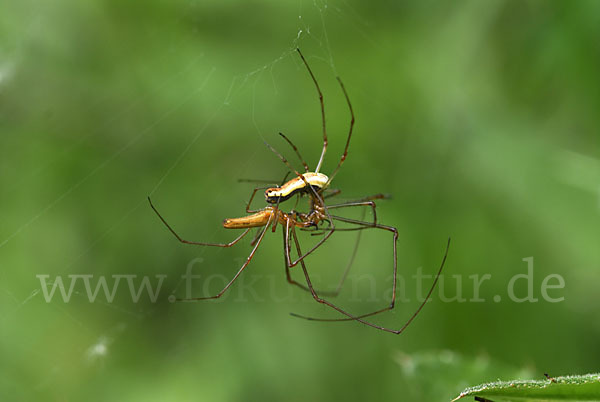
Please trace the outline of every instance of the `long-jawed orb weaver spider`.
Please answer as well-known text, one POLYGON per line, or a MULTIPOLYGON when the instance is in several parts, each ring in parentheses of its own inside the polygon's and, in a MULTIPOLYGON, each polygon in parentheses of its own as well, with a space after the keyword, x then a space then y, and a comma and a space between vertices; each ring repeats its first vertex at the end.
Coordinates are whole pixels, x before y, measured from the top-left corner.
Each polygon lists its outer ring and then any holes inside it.
MULTIPOLYGON (((323 95, 314 74, 300 50, 296 49, 309 73, 318 93, 322 118, 323 148, 315 171, 311 172, 308 165, 301 156, 297 148, 284 134, 279 133, 291 146, 301 161, 305 170, 302 174, 295 170, 289 162, 271 146, 265 143, 296 176, 279 186, 266 189, 265 200, 269 205, 259 210, 251 210, 250 206, 257 192, 263 188, 255 188, 246 207, 247 216, 223 220, 223 227, 229 229, 244 229, 243 233, 229 243, 214 243, 196 242, 185 240, 176 233, 161 215, 148 197, 150 205, 163 223, 180 242, 193 245, 224 247, 231 247, 238 243, 253 228, 261 228, 251 243, 252 249, 246 260, 231 280, 215 296, 199 297, 184 300, 204 300, 220 298, 230 287, 250 263, 270 226, 274 233, 278 225, 283 225, 283 247, 287 281, 309 292, 316 301, 337 311, 347 318, 329 319, 309 317, 291 313, 293 316, 315 321, 357 321, 377 329, 396 334, 401 334, 416 317, 429 299, 436 285, 447 257, 450 241, 449 239, 438 271, 426 297, 408 320, 398 329, 387 328, 365 320, 367 318, 395 308, 397 284, 397 248, 398 230, 394 227, 381 224, 377 222, 375 199, 388 198, 384 195, 380 194, 348 202, 330 205, 325 204, 325 199, 340 194, 340 190, 329 190, 329 185, 346 159, 355 121, 353 109, 347 92, 340 78, 337 78, 348 105, 351 117, 348 135, 343 153, 337 166, 330 176, 319 173, 327 148, 328 142, 323 95), (391 302, 385 307, 366 314, 354 315, 349 313, 320 296, 313 286, 304 259, 317 249, 336 231, 359 231, 365 229, 380 229, 390 232, 393 237, 393 278, 391 302), (348 218, 330 214, 330 210, 352 207, 369 207, 373 215, 373 222, 348 218), (299 197, 305 195, 309 197, 310 210, 307 214, 295 211, 285 212, 279 208, 280 203, 289 199, 295 195, 299 197), (295 228, 302 230, 314 230, 314 234, 324 236, 308 251, 303 254, 295 228), (306 282, 306 286, 292 279, 289 269, 300 263, 306 282), (299 257, 292 262, 290 238, 299 257), (335 221, 346 223, 355 226, 342 228, 335 228, 335 221), (318 225, 324 221, 329 225, 324 228, 318 225)), ((334 294, 338 292, 347 273, 348 266, 334 294)), ((355 258, 353 253, 350 263, 355 258)))

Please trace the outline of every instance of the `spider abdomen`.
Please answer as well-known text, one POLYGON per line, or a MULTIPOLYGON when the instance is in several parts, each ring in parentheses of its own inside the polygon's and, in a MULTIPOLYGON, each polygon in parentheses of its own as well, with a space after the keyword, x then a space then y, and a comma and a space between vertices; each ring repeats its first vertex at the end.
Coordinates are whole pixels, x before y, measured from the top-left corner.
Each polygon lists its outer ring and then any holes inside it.
POLYGON ((329 180, 328 176, 322 173, 309 172, 302 174, 302 177, 296 177, 290 180, 279 187, 270 188, 265 191, 265 198, 268 203, 276 203, 284 201, 299 193, 309 192, 310 189, 307 184, 312 187, 317 191, 322 190, 325 188, 329 180))

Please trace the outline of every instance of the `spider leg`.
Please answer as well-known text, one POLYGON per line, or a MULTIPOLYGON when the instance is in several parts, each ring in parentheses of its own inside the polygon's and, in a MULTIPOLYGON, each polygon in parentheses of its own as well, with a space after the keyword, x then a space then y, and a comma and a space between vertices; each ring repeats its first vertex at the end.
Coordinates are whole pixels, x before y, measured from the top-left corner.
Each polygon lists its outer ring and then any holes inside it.
POLYGON ((279 185, 280 186, 282 186, 287 180, 287 179, 289 176, 291 172, 289 170, 284 176, 284 177, 281 181, 279 185))
MULTIPOLYGON (((344 310, 325 299, 319 296, 314 289, 309 275, 304 260, 299 260, 309 289, 314 299, 318 302, 326 305, 344 315, 348 317, 352 320, 355 320, 371 327, 385 331, 400 334, 403 330, 398 331, 392 330, 364 320, 356 316, 352 315, 344 310)), ((302 254, 299 243, 294 229, 292 226, 292 235, 298 254, 302 254)))
POLYGON ((362 230, 357 228, 336 228, 332 217, 329 212, 330 207, 338 208, 354 206, 368 205, 372 208, 374 216, 374 223, 370 223, 353 220, 349 223, 356 223, 368 227, 377 227, 376 220, 375 203, 371 200, 389 198, 389 196, 384 194, 378 194, 371 196, 365 197, 356 201, 330 206, 326 206, 321 196, 314 188, 310 187, 314 203, 320 205, 324 210, 331 227, 327 228, 323 228, 319 229, 327 232, 322 239, 304 254, 300 256, 294 261, 290 263, 292 267, 298 264, 303 259, 309 255, 322 245, 336 230, 341 231, 347 231, 362 230))
MULTIPOLYGON (((281 183, 278 185, 282 185, 286 180, 290 172, 287 172, 282 182, 279 182, 277 180, 254 179, 248 179, 244 178, 236 180, 239 182, 258 183, 264 183, 269 184, 276 187, 277 183, 281 183)), ((269 187, 264 187, 267 188, 269 187)))
MULTIPOLYGON (((293 313, 290 315, 312 321, 326 321, 330 322, 345 321, 358 321, 363 323, 388 332, 399 334, 405 330, 408 326, 417 316, 430 298, 439 278, 446 261, 449 249, 450 239, 448 241, 443 258, 432 285, 423 301, 408 320, 404 324, 399 330, 393 330, 366 322, 362 321, 361 319, 375 315, 393 309, 395 305, 397 269, 396 254, 396 248, 397 230, 394 233, 394 268, 392 301, 389 306, 383 308, 370 313, 355 316, 345 313, 350 318, 333 319, 329 319, 309 317, 293 313)), ((386 227, 382 225, 377 225, 376 228, 387 229, 385 230, 396 229, 391 227, 386 227)), ((364 222, 365 226, 369 224, 368 222, 364 222)), ((340 311, 340 309, 332 307, 337 310, 340 311)), ((339 218, 338 216, 333 219, 339 218)))
MULTIPOLYGON (((330 227, 326 228, 319 228, 326 233, 323 238, 308 251, 304 254, 299 256, 295 261, 291 262, 290 263, 291 268, 299 263, 304 258, 309 255, 322 245, 336 230, 343 231, 347 231, 362 230, 357 228, 336 228, 332 217, 329 212, 330 209, 359 206, 370 206, 373 212, 374 222, 371 224, 364 222, 356 221, 365 226, 372 227, 377 227, 376 218, 376 204, 371 200, 384 198, 388 198, 388 195, 378 194, 360 199, 356 201, 349 202, 330 206, 326 206, 320 194, 311 187, 311 190, 313 195, 313 199, 316 199, 315 204, 321 205, 327 216, 326 220, 330 223, 330 227)), ((319 230, 313 235, 320 235, 319 230)))
POLYGON ((339 162, 337 166, 333 172, 329 177, 328 182, 326 186, 331 182, 339 170, 346 158, 348 153, 348 150, 352 134, 353 129, 355 122, 355 118, 351 102, 348 95, 343 83, 339 77, 336 77, 340 85, 346 99, 351 115, 351 119, 349 128, 349 132, 345 146, 344 151, 339 162))
POLYGON ((318 163, 314 172, 318 173, 320 169, 327 149, 328 141, 326 127, 325 109, 324 104, 323 95, 321 91, 317 81, 311 69, 299 48, 296 49, 299 54, 311 77, 315 85, 319 97, 321 112, 322 121, 323 137, 323 147, 321 155, 318 163))
MULTIPOLYGON (((250 206, 258 190, 263 190, 269 188, 267 187, 259 187, 254 189, 250 198, 246 206, 246 212, 249 213, 254 213, 259 211, 257 210, 252 210, 251 211, 250 206)), ((284 177, 281 184, 285 183, 286 180, 290 173, 289 170, 284 177)), ((278 208, 279 204, 279 199, 278 201, 275 210, 275 216, 277 213, 278 208)), ((275 226, 274 225, 273 229, 273 233, 275 230, 275 226)), ((277 220, 275 220, 275 224, 276 225, 277 224, 277 220)))
MULTIPOLYGON (((348 228, 338 229, 339 231, 344 230, 361 230, 375 228, 389 231, 393 233, 393 274, 392 297, 390 304, 386 307, 371 313, 360 316, 358 318, 366 317, 393 309, 395 305, 397 282, 397 244, 398 232, 395 227, 368 222, 341 217, 333 215, 332 218, 336 220, 361 226, 357 228, 348 228)), ((429 294, 432 292, 444 264, 443 262, 429 294)), ((360 206, 363 204, 357 203, 351 203, 351 205, 342 205, 345 206, 360 206)), ((330 321, 344 321, 351 320, 353 319, 334 319, 330 321)), ((311 319, 303 316, 295 315, 301 317, 299 318, 311 319)), ((444 261, 445 263, 446 256, 444 256, 444 261)), ((315 320, 321 320, 319 319, 312 319, 315 320)), ((430 297, 428 296, 426 300, 430 297)))
POLYGON ((286 136, 282 133, 280 131, 279 135, 283 137, 289 144, 293 149, 297 155, 303 165, 305 169, 305 172, 309 172, 310 169, 309 168, 307 164, 300 154, 299 150, 298 149, 292 141, 286 136))
POLYGON ((153 204, 149 196, 148 199, 151 207, 163 223, 176 238, 180 242, 185 244, 206 246, 225 247, 230 247, 234 245, 246 235, 250 230, 250 228, 246 229, 242 234, 232 241, 228 243, 215 243, 195 242, 186 240, 182 238, 175 232, 158 211, 153 204))
POLYGON ((351 207, 363 206, 367 206, 371 207, 373 216, 373 221, 372 225, 376 227, 377 224, 376 205, 374 201, 364 201, 348 202, 346 203, 327 206, 328 209, 333 209, 351 207))
POLYGON ((241 178, 242 179, 238 179, 237 182, 256 183, 261 183, 268 184, 273 186, 277 185, 278 181, 276 180, 257 179, 253 179, 241 178))
POLYGON ((289 283, 298 287, 306 291, 310 290, 304 285, 294 280, 291 276, 289 262, 290 258, 289 234, 291 229, 290 227, 290 223, 289 219, 286 223, 285 231, 282 231, 283 242, 285 270, 286 274, 286 278, 289 283))
MULTIPOLYGON (((327 209, 331 209, 351 207, 362 206, 370 206, 372 210, 373 216, 373 221, 372 225, 377 225, 376 204, 373 200, 379 199, 383 199, 390 198, 390 196, 385 194, 376 194, 374 195, 368 196, 354 201, 350 201, 343 203, 331 205, 327 205, 327 209)), ((364 213, 363 216, 360 221, 364 221, 364 213)), ((337 230, 345 230, 341 228, 337 230)))
POLYGON ((233 283, 240 275, 249 264, 262 241, 266 232, 270 225, 272 219, 277 219, 273 216, 269 218, 269 219, 262 230, 260 235, 255 245, 244 263, 233 277, 222 290, 215 295, 214 296, 200 297, 181 299, 175 299, 178 301, 189 301, 202 300, 217 299, 221 297, 229 288, 233 283))
POLYGON ((263 141, 266 146, 274 153, 279 157, 282 162, 302 180, 304 184, 307 188, 311 188, 314 193, 315 191, 312 187, 307 181, 303 174, 301 174, 295 169, 294 168, 287 159, 268 143, 265 141, 263 141))
MULTIPOLYGON (((291 284, 297 286, 305 291, 310 292, 309 288, 293 279, 290 272, 290 267, 288 263, 290 260, 290 255, 289 234, 291 229, 290 224, 289 218, 286 223, 286 227, 284 232, 282 232, 283 238, 284 258, 286 277, 287 281, 291 284)), ((339 288, 335 291, 319 291, 320 294, 336 297, 339 292, 339 288)))
MULTIPOLYGON (((347 277, 351 267, 353 265, 358 249, 359 244, 361 239, 362 231, 359 230, 350 259, 348 262, 343 274, 338 284, 333 292, 333 295, 336 296, 339 294, 347 277)), ((364 219, 365 212, 364 209, 361 216, 361 220, 364 219)))
POLYGON ((258 229, 253 239, 250 243, 250 246, 253 247, 255 245, 259 238, 261 234, 261 229, 258 229))
POLYGON ((323 198, 324 200, 338 195, 342 192, 341 191, 340 189, 326 189, 326 191, 329 191, 329 194, 323 196, 323 198))
POLYGON ((256 187, 258 188, 254 188, 250 198, 246 206, 246 212, 249 213, 254 213, 259 211, 257 210, 251 210, 250 207, 253 200, 258 190, 264 190, 268 188, 269 187, 256 187))
MULTIPOLYGON (((274 211, 274 216, 277 217, 279 213, 279 206, 281 198, 282 197, 279 197, 276 204, 274 211)), ((275 233, 278 223, 279 223, 277 218, 275 218, 274 221, 272 228, 272 232, 275 233)))
POLYGON ((299 254, 299 257, 294 262, 290 262, 290 268, 298 264, 298 263, 317 249, 331 236, 336 229, 331 216, 328 210, 328 208, 324 203, 323 199, 319 193, 311 186, 309 186, 313 199, 314 203, 321 206, 325 212, 327 217, 325 219, 329 221, 330 225, 327 229, 328 231, 320 241, 312 247, 309 251, 302 255, 299 254))

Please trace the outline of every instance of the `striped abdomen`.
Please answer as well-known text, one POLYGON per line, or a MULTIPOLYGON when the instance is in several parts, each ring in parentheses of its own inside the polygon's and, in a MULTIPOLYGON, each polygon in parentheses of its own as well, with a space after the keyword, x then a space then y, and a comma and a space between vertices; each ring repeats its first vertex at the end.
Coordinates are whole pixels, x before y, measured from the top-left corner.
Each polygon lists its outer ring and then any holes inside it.
POLYGON ((297 177, 287 182, 280 187, 270 188, 265 191, 265 198, 268 203, 276 203, 284 201, 299 193, 305 193, 310 191, 310 189, 307 185, 307 183, 316 190, 322 190, 326 186, 329 179, 326 175, 319 173, 307 172, 302 175, 304 179, 297 177))

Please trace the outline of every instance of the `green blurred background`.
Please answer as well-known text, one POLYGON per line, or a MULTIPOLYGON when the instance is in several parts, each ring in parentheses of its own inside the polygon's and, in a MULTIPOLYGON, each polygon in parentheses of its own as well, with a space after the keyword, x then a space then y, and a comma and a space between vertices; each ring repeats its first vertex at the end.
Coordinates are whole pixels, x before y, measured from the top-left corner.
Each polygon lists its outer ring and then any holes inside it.
MULTIPOLYGON (((600 228, 600 1, 515 1, 401 2, 319 1, 2 1, 0 19, 0 325, 0 399, 7 400, 245 401, 250 400, 449 400, 466 386, 492 380, 598 371, 600 228), (290 317, 289 312, 336 317, 285 280, 280 229, 267 235, 254 260, 229 295, 217 303, 168 303, 169 294, 186 297, 186 284, 180 280, 190 263, 201 278, 194 280, 194 296, 218 291, 224 277, 231 277, 250 250, 248 241, 230 250, 196 248, 179 244, 160 223, 145 201, 149 193, 168 220, 189 240, 229 241, 234 233, 220 229, 223 218, 241 216, 253 185, 236 181, 240 178, 281 180, 287 169, 262 143, 267 140, 300 167, 290 148, 276 134, 282 130, 296 143, 313 169, 321 149, 319 105, 312 82, 293 49, 302 48, 325 94, 330 144, 323 172, 331 172, 341 154, 350 116, 334 76, 342 76, 358 118, 348 160, 334 181, 346 200, 380 192, 394 196, 378 203, 379 221, 399 228, 399 266, 408 300, 375 321, 397 329, 417 307, 414 275, 435 273, 449 235, 452 243, 442 286, 446 298, 461 292, 467 300, 474 298, 472 275, 492 275, 480 287, 481 302, 442 302, 438 293, 404 334, 396 336, 355 323, 314 323, 290 317), (127 274, 149 277, 155 288, 160 274, 165 276, 156 304, 145 294, 135 304, 123 279, 112 303, 101 293, 92 304, 80 279, 68 303, 57 294, 46 303, 37 275, 61 276, 68 287, 70 275, 94 275, 91 281, 127 274), (527 273, 526 257, 534 257, 533 291, 538 303, 509 301, 506 288, 513 275, 527 273), (566 287, 548 292, 565 300, 554 304, 541 299, 540 284, 550 274, 562 275, 566 287)), ((367 312, 384 305, 391 275, 391 243, 389 234, 365 231, 347 284, 336 302, 354 312, 367 312)), ((333 288, 347 261, 357 234, 338 233, 306 262, 320 287, 333 288)), ((527 294, 527 283, 518 280, 516 295, 527 294)))

